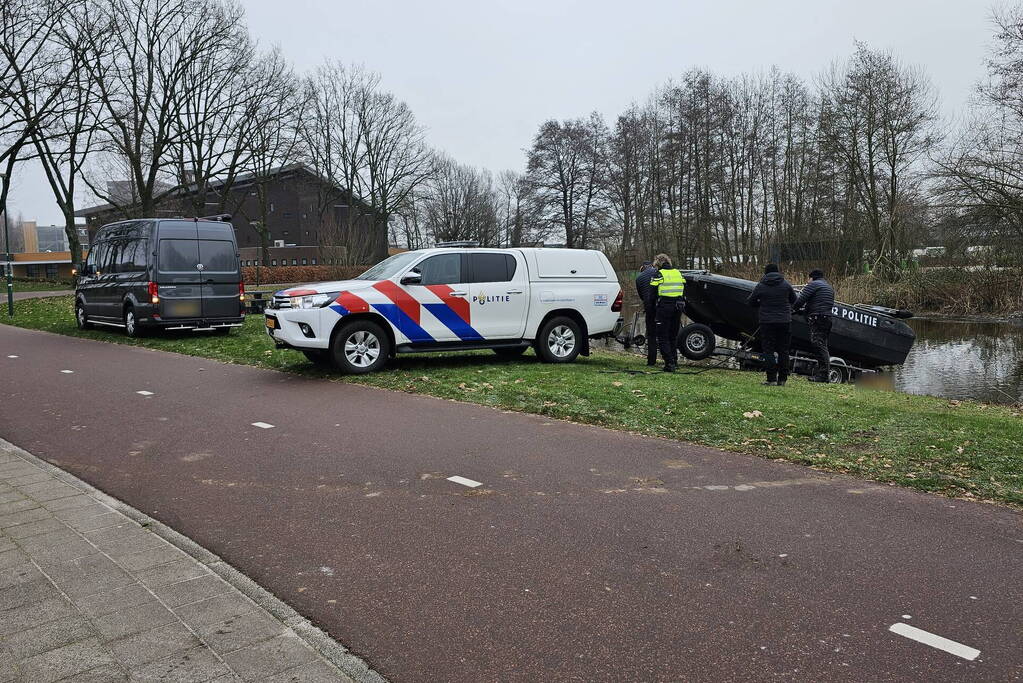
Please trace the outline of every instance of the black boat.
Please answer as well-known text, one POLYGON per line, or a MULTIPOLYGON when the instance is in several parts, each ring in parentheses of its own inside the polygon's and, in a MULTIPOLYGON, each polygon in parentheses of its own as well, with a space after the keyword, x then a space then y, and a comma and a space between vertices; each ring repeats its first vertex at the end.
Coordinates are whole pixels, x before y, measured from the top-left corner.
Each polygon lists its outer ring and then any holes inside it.
MULTIPOLYGON (((756 310, 745 303, 756 284, 752 281, 713 274, 706 271, 682 271, 687 281, 685 290, 686 314, 695 324, 686 326, 680 335, 679 348, 687 358, 696 360, 707 357, 715 352, 716 342, 707 331, 707 327, 715 335, 759 348, 759 342, 755 339, 758 327, 756 310)), ((904 362, 915 339, 915 332, 901 319, 913 316, 909 312, 876 306, 836 304, 832 312, 834 319, 829 345, 832 356, 843 360, 846 365, 875 370, 884 366, 899 365, 904 362)), ((810 354, 812 350, 805 315, 794 313, 792 327, 792 350, 810 354)))

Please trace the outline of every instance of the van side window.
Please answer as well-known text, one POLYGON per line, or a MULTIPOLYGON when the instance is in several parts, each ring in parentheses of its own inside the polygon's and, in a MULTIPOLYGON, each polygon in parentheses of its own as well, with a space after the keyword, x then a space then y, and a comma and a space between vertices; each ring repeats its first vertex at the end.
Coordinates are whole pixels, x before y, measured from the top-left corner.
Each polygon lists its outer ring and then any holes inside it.
POLYGON ((109 257, 110 253, 110 242, 99 242, 96 246, 96 272, 102 275, 104 275, 110 272, 110 261, 109 257))
POLYGON ((123 273, 141 272, 145 270, 145 241, 136 239, 127 239, 114 242, 117 248, 116 259, 116 272, 123 273))
POLYGON ((136 245, 133 260, 133 272, 145 272, 148 267, 148 252, 149 248, 147 239, 143 238, 135 241, 136 245))
POLYGON ((513 279, 516 268, 515 258, 511 254, 489 253, 469 253, 469 261, 470 277, 465 281, 474 283, 493 282, 506 282, 513 279))
POLYGON ((461 271, 461 254, 455 253, 448 253, 432 256, 419 263, 416 267, 422 275, 421 285, 428 285, 451 284, 463 282, 461 271))

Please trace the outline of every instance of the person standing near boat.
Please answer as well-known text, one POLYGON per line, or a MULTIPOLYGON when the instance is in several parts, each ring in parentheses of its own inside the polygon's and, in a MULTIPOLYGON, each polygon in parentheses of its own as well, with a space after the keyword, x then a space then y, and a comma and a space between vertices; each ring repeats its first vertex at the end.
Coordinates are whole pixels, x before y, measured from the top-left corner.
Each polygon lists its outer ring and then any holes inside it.
POLYGON ((642 304, 645 316, 645 326, 647 341, 647 366, 656 366, 657 350, 658 344, 656 334, 656 304, 657 294, 655 288, 650 284, 657 271, 649 260, 643 263, 639 274, 635 280, 636 290, 642 304))
POLYGON ((678 357, 677 343, 684 303, 684 290, 686 281, 681 272, 673 267, 670 257, 665 254, 659 254, 655 257, 653 265, 657 270, 649 284, 657 290, 655 321, 658 345, 665 364, 663 370, 667 372, 673 372, 677 369, 678 357))
POLYGON ((832 286, 825 280, 823 270, 815 269, 809 273, 810 281, 802 289, 793 307, 794 312, 805 312, 810 334, 810 339, 816 361, 815 373, 809 381, 825 383, 829 381, 830 367, 829 337, 832 326, 832 313, 835 303, 835 294, 832 286))
POLYGON ((758 309, 759 334, 762 350, 766 357, 766 380, 763 385, 772 386, 785 386, 790 368, 789 354, 791 339, 791 322, 792 308, 797 299, 794 289, 782 275, 777 264, 770 263, 765 266, 764 275, 747 299, 747 304, 758 309))

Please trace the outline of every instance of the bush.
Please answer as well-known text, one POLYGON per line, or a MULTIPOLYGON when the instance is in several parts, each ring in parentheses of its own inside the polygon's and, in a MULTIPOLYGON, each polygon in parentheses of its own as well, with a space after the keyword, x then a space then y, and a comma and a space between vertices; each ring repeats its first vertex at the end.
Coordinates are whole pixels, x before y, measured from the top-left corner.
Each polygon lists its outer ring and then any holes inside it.
MULTIPOLYGON (((259 284, 274 284, 314 282, 351 279, 365 271, 368 266, 330 266, 319 265, 315 266, 283 266, 259 267, 259 284)), ((247 285, 257 284, 257 268, 253 266, 244 266, 242 270, 243 279, 247 285)))

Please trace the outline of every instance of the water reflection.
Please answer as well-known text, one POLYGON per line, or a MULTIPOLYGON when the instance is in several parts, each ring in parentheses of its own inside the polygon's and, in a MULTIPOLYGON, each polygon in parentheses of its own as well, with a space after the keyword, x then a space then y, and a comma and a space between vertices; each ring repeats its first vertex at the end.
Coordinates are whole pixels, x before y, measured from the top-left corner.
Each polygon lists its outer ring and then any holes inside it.
POLYGON ((926 394, 957 399, 972 399, 994 403, 1015 403, 1023 401, 1023 325, 995 323, 976 323, 915 319, 909 321, 917 335, 917 339, 904 365, 893 370, 892 375, 895 388, 906 393, 926 394))

